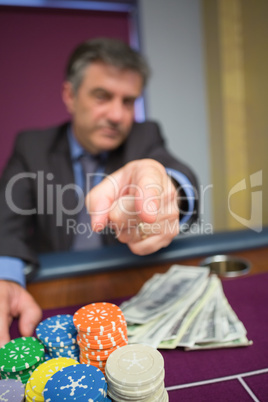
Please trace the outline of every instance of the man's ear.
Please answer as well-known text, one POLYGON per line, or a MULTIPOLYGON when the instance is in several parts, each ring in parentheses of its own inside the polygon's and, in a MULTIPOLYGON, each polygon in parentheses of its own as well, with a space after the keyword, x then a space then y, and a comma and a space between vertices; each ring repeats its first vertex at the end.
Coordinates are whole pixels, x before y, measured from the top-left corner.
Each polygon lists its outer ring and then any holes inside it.
POLYGON ((65 104, 67 111, 71 114, 73 114, 74 106, 74 99, 75 97, 73 91, 72 84, 69 82, 67 81, 63 83, 62 90, 62 99, 64 104, 65 104))

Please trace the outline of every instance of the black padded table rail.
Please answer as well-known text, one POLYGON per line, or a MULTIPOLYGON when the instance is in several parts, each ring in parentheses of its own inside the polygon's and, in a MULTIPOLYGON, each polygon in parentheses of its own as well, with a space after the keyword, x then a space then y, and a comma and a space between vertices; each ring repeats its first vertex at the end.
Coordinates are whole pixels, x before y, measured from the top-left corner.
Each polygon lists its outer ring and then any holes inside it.
POLYGON ((121 245, 108 247, 104 247, 100 249, 77 252, 66 252, 42 254, 39 256, 40 266, 35 268, 31 267, 27 267, 28 271, 28 279, 32 282, 54 279, 89 273, 105 271, 165 263, 170 263, 181 260, 224 253, 226 254, 243 250, 253 249, 268 246, 268 227, 264 227, 260 233, 258 233, 250 229, 215 233, 206 235, 184 235, 177 238, 167 247, 147 256, 138 256, 133 254, 126 245, 121 245))

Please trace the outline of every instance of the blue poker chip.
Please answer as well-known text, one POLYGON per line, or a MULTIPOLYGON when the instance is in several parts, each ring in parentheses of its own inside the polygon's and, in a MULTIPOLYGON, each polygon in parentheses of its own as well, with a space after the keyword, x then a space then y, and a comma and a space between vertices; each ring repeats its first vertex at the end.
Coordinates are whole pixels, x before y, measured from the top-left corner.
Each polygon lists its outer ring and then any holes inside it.
POLYGON ((45 361, 47 361, 51 359, 52 359, 52 357, 47 351, 45 354, 45 361))
POLYGON ((43 394, 45 402, 70 401, 76 401, 78 400, 83 401, 88 400, 86 401, 96 402, 109 401, 107 394, 107 383, 104 374, 99 369, 94 366, 83 364, 79 364, 65 367, 56 373, 47 381, 43 394))
POLYGON ((4 401, 9 402, 11 401, 15 402, 23 402, 24 400, 25 387, 22 383, 21 381, 13 379, 3 379, 1 380, 0 381, 0 401, 4 401))
POLYGON ((75 353, 79 352, 80 349, 78 345, 71 345, 76 347, 72 348, 74 347, 56 348, 52 348, 46 347, 46 350, 50 353, 67 353, 75 353))
POLYGON ((46 350, 50 357, 54 358, 61 357, 69 357, 74 359, 77 361, 79 361, 80 349, 78 345, 76 344, 77 345, 72 345, 61 347, 46 347, 46 350))
POLYGON ((46 349, 47 350, 51 351, 56 350, 54 351, 59 351, 63 352, 67 350, 75 350, 79 349, 79 348, 78 344, 72 344, 74 345, 69 345, 61 347, 51 347, 47 346, 46 349))
POLYGON ((63 354, 59 353, 61 354, 51 354, 49 355, 53 358, 63 357, 72 358, 78 361, 79 359, 79 353, 77 354, 63 354))
POLYGON ((36 334, 38 339, 45 345, 51 347, 60 347, 75 344, 76 340, 77 331, 73 323, 73 316, 66 314, 64 315, 58 315, 50 317, 46 319, 39 324, 36 329, 36 334))

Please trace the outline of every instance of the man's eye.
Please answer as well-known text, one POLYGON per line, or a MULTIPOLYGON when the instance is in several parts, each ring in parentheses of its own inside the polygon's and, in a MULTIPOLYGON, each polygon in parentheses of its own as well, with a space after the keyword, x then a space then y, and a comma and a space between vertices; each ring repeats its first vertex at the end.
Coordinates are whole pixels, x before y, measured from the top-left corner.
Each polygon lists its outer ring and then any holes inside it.
POLYGON ((135 101, 134 99, 126 99, 124 102, 125 106, 130 107, 132 107, 134 105, 135 101))
POLYGON ((107 95, 104 93, 97 93, 96 96, 96 98, 100 100, 104 100, 107 99, 107 95))

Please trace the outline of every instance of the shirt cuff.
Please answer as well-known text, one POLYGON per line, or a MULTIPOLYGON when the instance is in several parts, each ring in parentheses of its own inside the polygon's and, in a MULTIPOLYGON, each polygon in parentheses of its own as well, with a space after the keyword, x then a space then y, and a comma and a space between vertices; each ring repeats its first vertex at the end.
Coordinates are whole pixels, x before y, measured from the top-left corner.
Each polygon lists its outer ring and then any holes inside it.
POLYGON ((184 192, 186 196, 188 204, 188 209, 187 211, 183 211, 183 215, 180 219, 180 224, 184 224, 185 223, 190 219, 193 214, 194 210, 195 194, 195 192, 191 183, 189 179, 182 173, 171 168, 166 168, 166 171, 168 175, 172 178, 179 184, 179 188, 181 188, 184 192))
POLYGON ((23 270, 25 266, 25 263, 21 260, 17 258, 1 256, 0 259, 0 279, 3 280, 7 280, 16 282, 19 284, 24 287, 26 286, 26 282, 25 277, 23 270))

